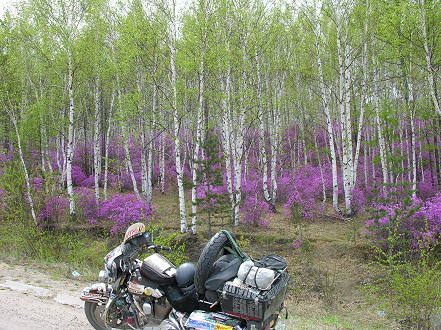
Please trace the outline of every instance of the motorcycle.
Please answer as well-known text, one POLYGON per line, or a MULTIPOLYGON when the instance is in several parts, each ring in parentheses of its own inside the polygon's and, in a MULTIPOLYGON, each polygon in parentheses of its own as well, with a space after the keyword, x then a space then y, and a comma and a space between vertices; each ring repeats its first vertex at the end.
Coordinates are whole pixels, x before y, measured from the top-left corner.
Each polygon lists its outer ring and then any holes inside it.
POLYGON ((270 286, 262 290, 248 285, 237 278, 239 268, 249 257, 242 252, 236 243, 232 234, 227 231, 220 231, 207 243, 199 259, 197 266, 190 263, 185 263, 177 267, 159 252, 172 250, 153 242, 143 223, 135 223, 127 229, 123 242, 107 254, 104 259, 104 269, 99 272, 99 283, 95 283, 83 290, 81 298, 85 303, 84 307, 86 316, 90 324, 97 330, 110 329, 158 329, 162 330, 215 329, 226 330, 263 329, 273 329, 279 330, 286 329, 281 317, 289 276, 285 273, 286 265, 283 258, 272 255, 263 260, 255 261, 256 265, 273 268, 276 275, 270 286), (141 261, 136 258, 149 251, 154 252, 141 261))

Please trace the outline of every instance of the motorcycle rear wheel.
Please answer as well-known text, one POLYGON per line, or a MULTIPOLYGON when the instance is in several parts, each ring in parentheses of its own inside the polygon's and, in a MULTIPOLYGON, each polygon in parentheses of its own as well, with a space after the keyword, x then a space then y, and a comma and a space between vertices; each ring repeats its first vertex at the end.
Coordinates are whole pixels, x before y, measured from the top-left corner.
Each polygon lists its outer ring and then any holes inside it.
POLYGON ((86 301, 84 307, 86 316, 90 324, 97 330, 106 330, 108 329, 105 324, 105 322, 103 319, 104 314, 105 310, 105 306, 104 304, 100 305, 96 303, 86 301))

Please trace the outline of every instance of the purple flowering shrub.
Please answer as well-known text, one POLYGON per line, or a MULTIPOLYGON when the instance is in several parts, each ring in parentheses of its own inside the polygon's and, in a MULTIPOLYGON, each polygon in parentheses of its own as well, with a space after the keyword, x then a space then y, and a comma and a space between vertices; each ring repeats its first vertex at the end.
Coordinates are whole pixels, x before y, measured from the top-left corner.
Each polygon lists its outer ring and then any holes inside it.
POLYGON ((321 203, 317 203, 322 197, 322 183, 320 174, 317 175, 318 167, 304 167, 298 170, 293 177, 292 180, 291 192, 287 201, 283 207, 287 216, 289 214, 294 221, 299 220, 302 218, 313 220, 315 211, 322 211, 321 203))
POLYGON ((367 231, 366 235, 371 238, 376 246, 385 250, 388 246, 388 239, 395 230, 398 239, 397 246, 401 251, 411 251, 416 253, 421 249, 420 242, 433 243, 437 242, 441 237, 441 194, 437 194, 436 196, 425 201, 418 198, 412 198, 410 202, 402 201, 385 205, 375 204, 374 209, 376 216, 366 222, 367 231))
POLYGON ((83 181, 84 181, 88 178, 82 170, 80 166, 72 166, 72 182, 74 186, 81 186, 83 181))
POLYGON ((241 209, 242 217, 242 221, 241 221, 243 225, 251 225, 255 227, 262 226, 266 228, 268 227, 270 222, 270 218, 272 214, 272 210, 270 205, 264 201, 255 200, 257 199, 253 196, 249 196, 243 201, 243 205, 241 209))
POLYGON ((69 201, 67 197, 55 196, 47 195, 43 200, 40 207, 39 211, 39 215, 40 225, 44 227, 49 224, 54 224, 62 222, 63 220, 67 218, 69 211, 69 201))
POLYGON ((76 206, 77 208, 77 216, 91 223, 96 223, 99 218, 99 213, 97 209, 96 203, 95 194, 94 190, 86 187, 78 187, 74 189, 76 206))
POLYGON ((138 199, 132 194, 125 195, 115 194, 109 200, 101 202, 99 214, 101 218, 110 218, 113 222, 113 226, 111 229, 111 235, 123 232, 132 224, 136 222, 142 222, 149 223, 152 217, 155 213, 153 207, 147 202, 138 199))

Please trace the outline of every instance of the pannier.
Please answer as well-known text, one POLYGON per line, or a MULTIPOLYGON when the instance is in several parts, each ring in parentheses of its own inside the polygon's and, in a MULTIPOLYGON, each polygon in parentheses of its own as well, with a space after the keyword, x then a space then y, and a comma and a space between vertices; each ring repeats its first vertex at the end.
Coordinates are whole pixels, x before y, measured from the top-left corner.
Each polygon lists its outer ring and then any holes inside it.
POLYGON ((289 279, 289 275, 285 273, 281 273, 279 277, 274 282, 269 290, 265 291, 250 287, 244 284, 237 278, 232 281, 226 282, 223 287, 217 290, 222 309, 223 312, 232 314, 248 320, 260 321, 264 321, 271 317, 271 315, 280 311, 287 291, 287 286, 289 279))

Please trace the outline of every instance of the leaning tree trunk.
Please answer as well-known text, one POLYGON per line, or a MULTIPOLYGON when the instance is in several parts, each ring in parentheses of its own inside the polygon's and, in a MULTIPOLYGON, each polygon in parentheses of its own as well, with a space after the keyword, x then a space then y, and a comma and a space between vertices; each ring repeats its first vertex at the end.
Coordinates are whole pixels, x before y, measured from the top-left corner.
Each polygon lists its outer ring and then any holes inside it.
POLYGON ((29 204, 31 210, 31 214, 33 221, 36 226, 38 226, 38 224, 34 208, 34 204, 31 192, 31 189, 29 177, 28 173, 24 159, 23 154, 21 143, 21 139, 17 125, 15 114, 11 113, 10 115, 13 125, 15 129, 17 139, 17 143, 19 154, 21 164, 24 176, 25 179, 27 200, 29 204))

